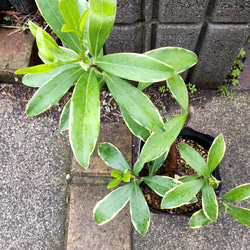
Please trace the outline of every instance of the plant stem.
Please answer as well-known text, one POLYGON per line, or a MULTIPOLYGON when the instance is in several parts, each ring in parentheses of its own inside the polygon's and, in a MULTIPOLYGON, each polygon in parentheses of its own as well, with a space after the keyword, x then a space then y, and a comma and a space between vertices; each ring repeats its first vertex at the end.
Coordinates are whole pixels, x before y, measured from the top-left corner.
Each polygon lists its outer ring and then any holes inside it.
MULTIPOLYGON (((178 170, 177 156, 176 141, 176 139, 173 144, 171 146, 169 152, 168 158, 169 162, 169 166, 168 167, 169 171, 175 174, 182 175, 180 176, 186 175, 186 173, 178 170)), ((193 106, 189 106, 188 110, 188 114, 184 125, 183 127, 185 127, 187 125, 191 118, 193 111, 194 113, 194 108, 193 106)))

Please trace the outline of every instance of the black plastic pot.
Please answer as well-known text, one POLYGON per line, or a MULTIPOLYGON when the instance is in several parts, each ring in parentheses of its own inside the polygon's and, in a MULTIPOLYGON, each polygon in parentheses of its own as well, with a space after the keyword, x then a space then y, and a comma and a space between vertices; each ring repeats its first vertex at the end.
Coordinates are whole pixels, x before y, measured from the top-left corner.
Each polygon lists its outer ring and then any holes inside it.
MULTIPOLYGON (((210 148, 215 138, 210 135, 198 132, 193 129, 189 127, 185 127, 181 130, 180 135, 185 139, 190 139, 196 142, 207 150, 210 148)), ((173 214, 162 212, 155 210, 149 206, 150 211, 154 213, 168 215, 173 215, 190 216, 188 217, 192 216, 193 213, 183 214, 173 214)), ((220 181, 221 181, 220 171, 219 168, 219 164, 216 169, 212 173, 215 178, 220 181)), ((218 196, 221 189, 221 183, 215 190, 216 195, 218 196)), ((143 143, 142 142, 141 145, 141 149, 143 145, 143 143)))
POLYGON ((9 10, 11 6, 11 4, 7 1, 9 0, 1 0, 0 3, 0 10, 9 10))
POLYGON ((8 0, 16 9, 17 11, 22 13, 24 14, 28 14, 36 11, 37 10, 37 6, 36 5, 35 0, 8 0))

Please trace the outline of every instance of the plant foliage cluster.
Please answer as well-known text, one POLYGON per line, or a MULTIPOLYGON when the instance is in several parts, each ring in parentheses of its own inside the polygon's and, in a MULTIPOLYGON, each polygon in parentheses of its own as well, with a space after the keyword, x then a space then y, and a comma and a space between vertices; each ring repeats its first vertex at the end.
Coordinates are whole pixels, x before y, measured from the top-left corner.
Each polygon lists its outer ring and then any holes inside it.
POLYGON ((84 168, 88 168, 90 156, 95 147, 100 127, 100 104, 99 97, 101 88, 105 82, 115 101, 119 104, 124 119, 127 125, 134 134, 145 142, 138 160, 133 167, 129 165, 117 148, 109 143, 103 143, 98 146, 99 156, 111 167, 115 169, 112 173, 114 180, 109 184, 109 188, 116 187, 121 181, 126 184, 113 191, 96 205, 94 209, 94 218, 98 224, 103 224, 111 220, 130 200, 131 221, 140 234, 146 234, 149 226, 150 216, 148 205, 140 188, 140 182, 144 182, 157 193, 163 197, 161 208, 171 208, 196 201, 195 195, 202 189, 203 208, 191 217, 190 226, 196 228, 216 220, 222 203, 233 216, 244 224, 249 225, 250 211, 246 209, 233 206, 224 202, 246 199, 250 194, 250 184, 239 186, 220 198, 216 197, 214 190, 220 183, 211 175, 225 153, 225 144, 222 135, 218 136, 210 149, 207 163, 196 151, 184 144, 179 144, 180 152, 189 165, 197 171, 197 175, 182 177, 178 179, 154 175, 165 159, 171 147, 185 123, 188 113, 189 102, 187 87, 179 74, 197 63, 197 55, 189 50, 173 47, 166 47, 148 51, 142 54, 132 53, 117 53, 103 56, 103 46, 109 35, 114 24, 116 12, 116 0, 52 0, 48 1, 36 0, 39 10, 53 30, 68 48, 58 46, 49 34, 31 22, 29 24, 31 32, 36 38, 39 54, 44 64, 18 70, 17 74, 27 73, 22 80, 25 85, 39 88, 30 101, 26 111, 29 116, 35 116, 45 111, 53 105, 74 85, 74 89, 72 97, 63 109, 60 121, 60 127, 62 131, 69 130, 70 143, 77 160, 84 168), (183 112, 167 121, 161 117, 157 109, 142 90, 155 82, 166 81, 168 88, 181 107, 183 112), (139 178, 138 176, 145 162, 151 162, 149 169, 150 176, 139 178), (137 88, 131 85, 127 80, 139 82, 137 88))

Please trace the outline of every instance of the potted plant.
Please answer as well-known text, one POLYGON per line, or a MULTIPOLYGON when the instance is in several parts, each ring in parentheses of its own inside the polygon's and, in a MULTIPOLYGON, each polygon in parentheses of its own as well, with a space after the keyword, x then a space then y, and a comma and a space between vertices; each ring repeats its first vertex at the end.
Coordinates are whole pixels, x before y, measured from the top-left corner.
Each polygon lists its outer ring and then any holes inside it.
POLYGON ((188 105, 185 84, 179 74, 195 64, 197 60, 196 54, 186 49, 167 47, 149 51, 143 54, 133 53, 118 53, 103 56, 102 48, 113 26, 116 12, 116 0, 93 0, 89 1, 65 0, 53 0, 49 1, 35 0, 41 13, 53 30, 68 48, 59 46, 48 33, 30 21, 29 26, 32 33, 36 38, 38 53, 44 64, 17 70, 15 74, 22 74, 27 73, 22 80, 25 85, 39 88, 28 104, 26 112, 30 116, 35 116, 45 111, 58 101, 71 87, 75 85, 71 100, 66 104, 60 119, 60 127, 62 131, 69 129, 70 142, 77 161, 86 169, 89 164, 89 158, 95 147, 100 127, 100 112, 99 93, 105 82, 111 93, 120 106, 125 120, 131 119, 149 131, 158 132, 165 132, 164 123, 158 111, 149 99, 141 90, 155 82, 159 82, 167 79, 172 92, 177 98, 181 106, 186 110, 188 105), (137 89, 123 79, 140 82, 137 89))
MULTIPOLYGON (((158 134, 154 133, 148 137, 137 161, 133 167, 130 166, 117 148, 109 143, 105 143, 99 144, 98 150, 100 156, 108 165, 114 169, 111 174, 114 178, 107 187, 112 188, 116 186, 122 181, 126 184, 116 189, 97 203, 94 209, 94 217, 97 223, 101 225, 114 218, 125 205, 130 201, 131 220, 136 230, 143 235, 147 232, 150 221, 150 213, 148 205, 144 196, 140 188, 142 181, 146 184, 155 192, 163 197, 161 204, 161 209, 170 209, 182 206, 182 205, 197 202, 196 194, 201 190, 202 192, 202 208, 191 216, 189 223, 191 228, 198 228, 216 220, 221 209, 222 204, 225 208, 225 212, 229 211, 237 220, 250 227, 250 210, 232 205, 227 202, 232 202, 247 199, 250 195, 250 183, 241 185, 231 190, 221 197, 218 197, 215 191, 220 182, 212 174, 224 155, 225 149, 225 143, 222 134, 218 134, 208 152, 208 158, 206 162, 199 153, 189 145, 182 143, 179 144, 179 149, 181 154, 184 159, 198 174, 186 175, 176 178, 169 177, 155 174, 165 159, 166 151, 161 155, 154 155, 150 152, 156 152, 169 140, 164 137, 164 133, 158 134), (145 162, 152 162, 148 165, 149 169, 149 176, 141 177, 139 174, 145 162)), ((166 130, 170 133, 175 132, 168 127, 174 118, 165 123, 166 130)), ((171 148, 171 141, 165 148, 171 148)))
POLYGON ((225 149, 225 144, 221 134, 216 138, 209 152, 209 157, 207 163, 191 149, 187 146, 180 144, 181 153, 188 163, 196 170, 198 174, 177 179, 161 176, 154 176, 155 171, 161 164, 170 149, 170 154, 174 156, 174 150, 172 146, 185 123, 189 113, 188 94, 184 81, 179 74, 195 64, 197 60, 196 54, 186 49, 171 47, 159 48, 142 54, 132 53, 118 53, 104 56, 102 48, 113 26, 116 12, 116 0, 91 0, 87 1, 69 0, 54 0, 48 1, 36 0, 39 10, 53 30, 68 48, 58 46, 49 34, 33 23, 29 22, 30 30, 35 37, 39 51, 39 55, 44 64, 18 70, 17 74, 29 73, 23 77, 23 83, 30 86, 39 88, 28 104, 26 112, 29 116, 35 116, 46 110, 54 104, 74 85, 74 89, 72 97, 63 109, 60 121, 60 130, 69 130, 70 142, 77 161, 86 169, 89 164, 89 158, 95 147, 100 127, 100 109, 99 94, 104 82, 120 107, 124 120, 132 132, 145 141, 139 159, 131 168, 116 147, 108 143, 99 144, 99 154, 114 170, 111 175, 116 179, 109 184, 109 188, 117 185, 123 180, 127 184, 117 189, 97 204, 94 210, 94 217, 98 224, 102 224, 112 219, 130 199, 131 218, 135 227, 141 234, 145 234, 148 228, 150 215, 146 202, 139 185, 144 182, 163 196, 162 207, 175 207, 195 200, 194 196, 202 188, 204 205, 202 210, 194 214, 191 220, 191 226, 196 227, 201 226, 217 218, 221 202, 241 223, 249 225, 249 210, 232 206, 221 201, 227 200, 231 201, 248 198, 250 190, 250 184, 243 185, 234 189, 218 200, 212 190, 219 184, 211 174, 223 156, 225 149), (162 118, 150 99, 141 91, 153 83, 166 80, 170 90, 184 111, 168 121, 162 118), (138 175, 146 162, 151 162, 151 176, 140 178, 138 175), (123 79, 139 82, 137 88, 123 79))

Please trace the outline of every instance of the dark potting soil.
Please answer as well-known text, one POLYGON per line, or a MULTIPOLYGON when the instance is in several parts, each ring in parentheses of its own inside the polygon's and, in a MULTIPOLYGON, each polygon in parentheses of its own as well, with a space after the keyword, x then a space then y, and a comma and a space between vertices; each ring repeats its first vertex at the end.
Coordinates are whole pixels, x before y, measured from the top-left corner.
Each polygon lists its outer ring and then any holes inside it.
MULTIPOLYGON (((202 208, 201 195, 201 191, 196 195, 198 202, 185 205, 177 208, 171 209, 161 209, 160 206, 162 199, 162 197, 157 194, 149 187, 143 182, 141 186, 142 191, 150 208, 157 211, 165 213, 178 214, 189 214, 199 210, 202 208)), ((185 143, 191 146, 205 158, 205 160, 207 159, 208 151, 197 143, 190 139, 185 139, 179 136, 176 142, 177 156, 178 170, 186 175, 198 174, 192 169, 184 160, 181 156, 177 144, 180 143, 185 143)), ((176 176, 168 171, 168 157, 158 171, 157 171, 155 175, 159 175, 168 176, 173 178, 176 176)), ((148 176, 148 167, 146 162, 139 176, 148 176)))

